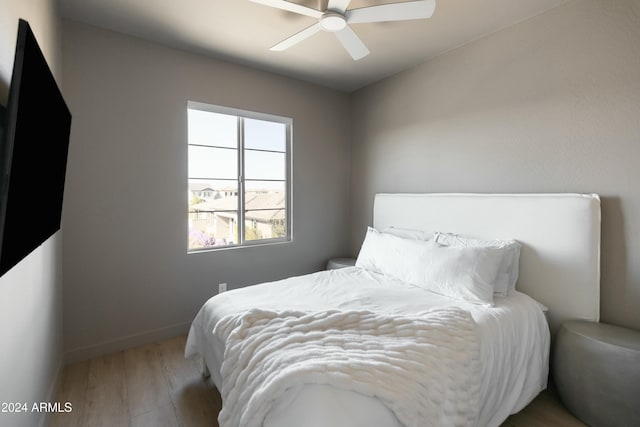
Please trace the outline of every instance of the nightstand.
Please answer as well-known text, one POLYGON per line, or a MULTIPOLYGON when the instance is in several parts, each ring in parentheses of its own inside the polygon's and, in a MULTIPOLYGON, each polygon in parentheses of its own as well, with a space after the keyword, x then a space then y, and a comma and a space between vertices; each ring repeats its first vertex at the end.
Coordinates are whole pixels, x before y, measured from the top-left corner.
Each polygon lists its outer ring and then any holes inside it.
POLYGON ((640 408, 638 404, 640 393, 640 331, 604 323, 575 320, 563 323, 556 334, 553 356, 552 373, 557 390, 563 403, 574 415, 587 424, 595 427, 604 426, 640 426, 640 408))
POLYGON ((344 258, 334 258, 329 260, 326 267, 327 270, 338 269, 353 266, 355 265, 356 259, 343 257, 344 258))

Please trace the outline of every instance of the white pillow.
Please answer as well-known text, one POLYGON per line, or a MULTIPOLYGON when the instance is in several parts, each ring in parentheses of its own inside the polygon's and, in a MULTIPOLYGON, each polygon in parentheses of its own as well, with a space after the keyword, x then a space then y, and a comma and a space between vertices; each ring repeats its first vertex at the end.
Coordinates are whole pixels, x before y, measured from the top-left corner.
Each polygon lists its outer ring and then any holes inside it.
POLYGON ((451 233, 447 233, 435 232, 435 241, 440 244, 448 246, 471 247, 487 247, 498 248, 504 252, 503 261, 499 269, 494 288, 494 294, 497 296, 507 296, 509 290, 514 289, 519 275, 519 262, 521 245, 514 240, 483 240, 451 233))
POLYGON ((356 261, 356 266, 372 271, 397 277, 401 274, 395 270, 400 269, 403 264, 416 265, 420 263, 421 250, 425 242, 420 240, 402 238, 389 233, 383 233, 369 226, 367 232, 356 261))
POLYGON ((434 233, 428 231, 416 229, 404 228, 390 226, 381 232, 394 235, 400 237, 409 239, 422 240, 426 241, 434 239, 434 233))
POLYGON ((416 284, 433 292, 460 299, 482 304, 493 305, 494 297, 494 286, 499 268, 502 262, 503 254, 495 248, 489 247, 466 247, 444 246, 432 241, 427 243, 426 262, 424 269, 425 275, 421 283, 416 284))
POLYGON ((494 289, 493 284, 502 261, 503 252, 496 248, 485 247, 442 246, 434 241, 428 241, 403 238, 369 228, 356 261, 356 266, 390 276, 438 294, 481 304, 492 305, 494 289))

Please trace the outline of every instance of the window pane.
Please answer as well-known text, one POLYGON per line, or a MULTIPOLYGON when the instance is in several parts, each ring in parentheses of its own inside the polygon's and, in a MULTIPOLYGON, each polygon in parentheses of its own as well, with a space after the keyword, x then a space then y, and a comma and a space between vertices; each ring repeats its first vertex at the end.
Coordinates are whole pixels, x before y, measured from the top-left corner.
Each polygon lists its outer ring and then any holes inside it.
POLYGON ((249 149, 253 149, 286 152, 286 125, 281 123, 245 118, 244 123, 245 147, 249 149))
POLYGON ((247 179, 276 180, 286 180, 286 169, 285 167, 286 157, 285 153, 278 153, 258 151, 249 150, 245 150, 245 175, 247 179))
POLYGON ((200 181, 190 180, 189 226, 189 250, 229 245, 238 243, 238 193, 237 182, 213 181, 200 181), (213 197, 200 198, 195 193, 204 189, 212 189, 213 197))
POLYGON ((215 146, 237 148, 238 120, 236 116, 228 115, 193 109, 188 109, 188 143, 193 144, 215 146))
POLYGON ((282 191, 245 191, 245 210, 252 210, 275 209, 273 208, 284 209, 286 206, 286 194, 282 191))
POLYGON ((238 189, 237 180, 199 180, 189 179, 189 204, 205 201, 214 200, 229 196, 237 196, 238 189))
POLYGON ((285 195, 286 181, 271 181, 249 180, 245 180, 245 193, 258 192, 265 192, 269 191, 274 192, 279 192, 285 195))
POLYGON ((249 241, 254 240, 277 238, 286 236, 286 222, 284 209, 273 210, 245 211, 245 240, 249 241))
POLYGON ((237 179, 238 175, 237 170, 237 150, 233 149, 192 146, 188 146, 188 176, 191 178, 232 179, 237 179))
POLYGON ((286 236, 286 201, 285 182, 279 182, 276 183, 270 181, 266 182, 246 182, 248 191, 245 191, 245 240, 254 240, 275 238, 286 236))

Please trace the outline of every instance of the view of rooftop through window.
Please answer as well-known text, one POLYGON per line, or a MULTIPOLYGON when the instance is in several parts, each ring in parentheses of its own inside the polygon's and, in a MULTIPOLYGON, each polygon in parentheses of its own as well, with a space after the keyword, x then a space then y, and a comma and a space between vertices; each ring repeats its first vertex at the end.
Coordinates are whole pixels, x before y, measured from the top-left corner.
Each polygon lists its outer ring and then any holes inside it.
POLYGON ((190 103, 188 110, 188 213, 189 223, 188 250, 193 251, 210 248, 285 240, 290 238, 288 190, 289 178, 291 120, 282 118, 195 103, 190 103))

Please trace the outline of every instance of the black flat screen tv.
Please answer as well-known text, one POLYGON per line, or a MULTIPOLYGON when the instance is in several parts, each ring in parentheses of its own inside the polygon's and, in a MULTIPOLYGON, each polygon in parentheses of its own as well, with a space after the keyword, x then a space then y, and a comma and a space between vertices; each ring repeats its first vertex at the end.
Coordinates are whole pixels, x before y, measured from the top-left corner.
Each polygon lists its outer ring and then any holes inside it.
POLYGON ((14 63, 7 104, 0 128, 0 219, 0 275, 3 275, 60 229, 71 120, 71 115, 45 58, 27 21, 19 19, 14 63))

